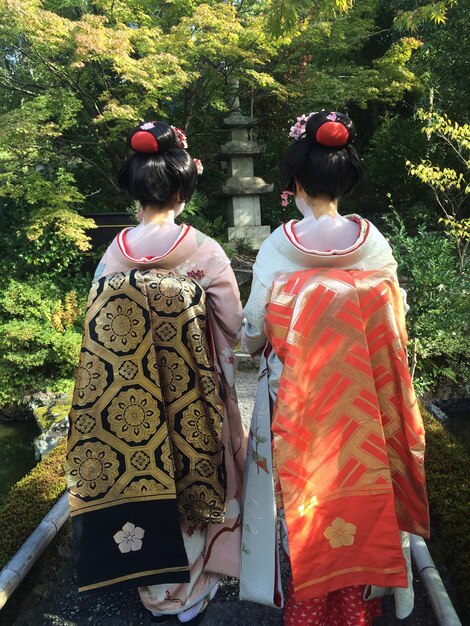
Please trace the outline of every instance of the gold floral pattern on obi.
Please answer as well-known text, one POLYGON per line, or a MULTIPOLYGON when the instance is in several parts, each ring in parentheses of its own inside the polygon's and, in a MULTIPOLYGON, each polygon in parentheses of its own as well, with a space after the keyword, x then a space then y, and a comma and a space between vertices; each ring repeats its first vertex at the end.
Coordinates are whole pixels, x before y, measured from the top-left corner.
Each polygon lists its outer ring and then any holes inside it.
POLYGON ((120 393, 113 400, 109 408, 108 420, 111 430, 120 438, 126 441, 138 443, 147 439, 155 433, 160 422, 157 403, 151 394, 140 389, 131 389, 120 393))
POLYGON ((150 463, 150 459, 147 453, 139 450, 131 457, 131 463, 136 470, 143 471, 148 467, 150 463))
POLYGON ((128 298, 121 297, 113 300, 102 308, 96 320, 96 331, 99 342, 107 348, 120 352, 128 352, 138 346, 142 340, 145 332, 145 321, 142 310, 136 303, 128 298))
POLYGON ((152 346, 147 354, 147 363, 148 367, 152 380, 158 384, 160 384, 159 382, 160 378, 157 366, 157 363, 155 355, 155 348, 152 346))
POLYGON ((188 368, 185 363, 184 359, 179 356, 175 352, 171 352, 167 350, 158 350, 157 355, 163 394, 165 401, 170 402, 182 396, 188 387, 189 379, 188 368))
POLYGON ((198 364, 207 367, 211 366, 207 355, 208 353, 208 348, 203 328, 194 320, 188 326, 188 335, 194 346, 193 350, 194 356, 198 364))
POLYGON ((206 396, 213 392, 215 388, 215 382, 213 378, 209 376, 202 376, 200 380, 201 385, 203 392, 206 396))
POLYGON ((88 295, 87 306, 87 308, 91 307, 98 294, 99 282, 95 280, 94 280, 91 287, 90 291, 88 295))
POLYGON ((113 275, 108 279, 108 285, 114 290, 120 290, 126 280, 126 274, 122 273, 117 273, 113 275))
POLYGON ((161 447, 161 460, 163 464, 165 470, 168 475, 173 478, 174 476, 174 469, 173 456, 169 441, 165 440, 161 447))
POLYGON ((116 453, 109 445, 98 442, 87 442, 77 445, 68 454, 67 461, 69 488, 72 493, 82 497, 94 497, 107 491, 114 483, 118 475, 119 469, 119 464, 116 453))
POLYGON ((100 360, 98 356, 91 354, 86 351, 82 351, 80 355, 80 361, 76 372, 76 376, 74 398, 74 404, 81 405, 85 405, 96 400, 103 392, 108 382, 108 375, 104 363, 100 360))
POLYGON ((75 420, 75 427, 80 433, 84 434, 88 434, 96 425, 96 421, 94 417, 88 414, 82 414, 75 420))
POLYGON ((352 546, 354 543, 357 526, 351 523, 347 523, 343 518, 336 518, 332 523, 324 532, 324 536, 329 541, 331 548, 339 548, 345 546, 352 546))
POLYGON ((131 496, 152 495, 161 493, 166 490, 165 486, 156 480, 144 478, 133 482, 124 489, 123 494, 127 496, 131 496))
POLYGON ((202 459, 197 462, 195 468, 197 473, 202 477, 207 478, 215 474, 215 468, 213 463, 206 459, 202 459))
POLYGON ((220 439, 224 409, 217 377, 205 336, 206 319, 205 296, 203 289, 191 277, 177 276, 166 270, 133 271, 106 277, 96 282, 95 299, 85 318, 84 354, 75 393, 80 405, 74 404, 71 414, 71 435, 69 440, 72 491, 70 502, 73 515, 91 512, 105 506, 131 500, 174 500, 181 495, 187 507, 178 506, 182 519, 186 519, 188 511, 193 520, 216 523, 223 519, 225 479, 222 469, 223 449, 220 439), (78 492, 94 497, 80 499, 78 492), (91 444, 90 436, 96 448, 81 448, 91 444), (110 451, 101 459, 103 449, 110 451))
POLYGON ((213 490, 209 490, 205 485, 195 485, 190 489, 186 490, 179 494, 179 506, 185 517, 190 521, 195 519, 202 520, 211 520, 211 522, 224 521, 224 500, 217 495, 213 490))
POLYGON ((190 405, 183 413, 181 424, 182 434, 189 443, 194 445, 199 448, 209 451, 214 451, 220 446, 218 439, 219 435, 217 425, 221 420, 207 404, 206 406, 200 401, 190 405))
POLYGON ((183 456, 176 446, 175 445, 173 455, 175 472, 176 476, 180 477, 183 474, 184 470, 184 463, 183 456))
POLYGON ((118 371, 119 375, 126 380, 130 381, 134 378, 138 372, 138 368, 137 364, 132 361, 126 361, 120 365, 118 371))
POLYGON ((177 332, 176 327, 171 323, 167 321, 158 324, 155 332, 158 337, 163 341, 168 342, 172 340, 176 336, 177 332))
POLYGON ((192 282, 187 281, 183 276, 176 276, 170 272, 165 274, 161 273, 154 273, 152 282, 149 285, 149 289, 153 292, 150 298, 151 304, 163 312, 167 312, 178 313, 192 304, 192 282))

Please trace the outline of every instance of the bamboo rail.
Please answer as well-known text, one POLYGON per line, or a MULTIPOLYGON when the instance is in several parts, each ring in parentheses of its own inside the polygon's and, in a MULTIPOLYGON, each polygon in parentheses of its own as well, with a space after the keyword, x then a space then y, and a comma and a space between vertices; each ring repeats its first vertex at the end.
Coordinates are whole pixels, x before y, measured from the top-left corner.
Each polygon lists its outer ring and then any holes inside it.
POLYGON ((440 626, 463 626, 448 595, 438 571, 433 561, 426 544, 423 538, 416 535, 410 534, 411 552, 419 575, 424 585, 432 607, 438 622, 440 626))
POLYGON ((12 558, 0 572, 0 609, 2 608, 25 577, 38 558, 56 535, 68 517, 69 513, 67 495, 65 492, 58 501, 40 523, 12 558))

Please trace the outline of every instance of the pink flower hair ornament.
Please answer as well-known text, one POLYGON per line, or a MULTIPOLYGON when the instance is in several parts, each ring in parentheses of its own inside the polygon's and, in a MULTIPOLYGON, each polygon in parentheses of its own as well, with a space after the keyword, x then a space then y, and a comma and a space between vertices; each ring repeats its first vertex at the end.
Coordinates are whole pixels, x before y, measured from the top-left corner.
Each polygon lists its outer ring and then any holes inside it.
POLYGON ((181 129, 174 126, 171 126, 175 134, 176 138, 176 144, 179 148, 184 149, 188 148, 187 138, 185 132, 181 129))
MULTIPOLYGON (((306 127, 307 123, 311 116, 316 114, 319 112, 315 111, 308 114, 303 114, 297 118, 296 122, 290 129, 288 136, 293 139, 297 141, 304 137, 306 131, 306 127)), ((328 120, 335 122, 340 120, 336 112, 331 112, 326 116, 328 120)))
POLYGON ((303 114, 297 118, 296 122, 290 129, 288 136, 298 142, 305 134, 306 125, 311 116, 318 112, 312 112, 308 114, 303 114))
POLYGON ((193 160, 196 166, 197 172, 198 175, 202 175, 204 168, 200 159, 194 158, 193 160))
POLYGON ((282 192, 281 193, 281 206, 286 207, 289 205, 289 197, 294 195, 293 192, 286 190, 282 192))
POLYGON ((327 119, 331 121, 339 121, 339 118, 336 112, 332 112, 327 115, 327 119))
MULTIPOLYGON (((313 141, 318 144, 326 147, 335 148, 340 148, 346 146, 349 141, 349 132, 345 125, 341 122, 340 116, 335 112, 331 112, 326 116, 326 120, 321 124, 317 130, 313 141)), ((310 112, 312 113, 302 115, 298 117, 296 123, 290 128, 289 137, 297 141, 302 140, 306 135, 306 125, 310 118, 318 112, 310 112)))

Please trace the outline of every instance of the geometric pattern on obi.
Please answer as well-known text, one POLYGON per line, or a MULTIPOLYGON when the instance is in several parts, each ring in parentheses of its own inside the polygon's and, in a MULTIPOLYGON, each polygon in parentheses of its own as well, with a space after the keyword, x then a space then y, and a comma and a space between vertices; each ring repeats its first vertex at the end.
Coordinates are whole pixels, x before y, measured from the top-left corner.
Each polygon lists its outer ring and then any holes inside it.
POLYGON ((296 599, 305 600, 351 585, 372 584, 387 587, 407 585, 399 529, 427 536, 430 530, 424 475, 424 430, 408 369, 405 351, 406 340, 403 307, 396 279, 379 271, 313 269, 280 276, 274 285, 265 323, 267 336, 283 367, 272 423, 274 453, 286 516, 296 599))
POLYGON ((224 407, 212 358, 206 342, 205 292, 193 279, 156 269, 146 271, 134 270, 107 276, 94 283, 89 295, 84 334, 72 403, 67 459, 68 492, 76 545, 83 567, 79 569, 80 587, 86 591, 133 582, 131 586, 188 580, 187 562, 181 536, 179 519, 219 523, 225 519, 225 479, 223 469, 223 447, 220 440, 224 407), (83 564, 99 541, 100 536, 107 546, 101 557, 114 572, 111 579, 105 571, 97 577, 83 564), (118 557, 124 548, 115 543, 130 533, 128 561, 134 556, 133 566, 122 568, 118 557), (156 559, 145 562, 143 554, 152 544, 156 559), (168 568, 172 546, 177 565, 168 568), (160 552, 163 567, 157 567, 160 552))

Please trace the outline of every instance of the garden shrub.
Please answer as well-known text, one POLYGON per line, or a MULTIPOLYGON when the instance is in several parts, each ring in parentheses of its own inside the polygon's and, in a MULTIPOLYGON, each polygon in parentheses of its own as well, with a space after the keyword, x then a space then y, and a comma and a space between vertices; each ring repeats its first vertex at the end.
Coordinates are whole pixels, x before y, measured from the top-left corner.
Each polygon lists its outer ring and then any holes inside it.
POLYGON ((22 479, 12 487, 0 512, 0 527, 2 531, 0 535, 0 570, 9 561, 24 542, 35 529, 64 491, 66 486, 65 473, 65 465, 66 443, 64 439, 58 446, 39 462, 37 466, 22 479))
POLYGON ((82 331, 82 318, 85 308, 84 296, 79 294, 73 289, 65 293, 49 280, 34 279, 29 281, 18 281, 11 278, 4 289, 0 291, 0 352, 2 356, 0 363, 0 409, 11 403, 20 403, 27 394, 49 390, 61 392, 70 390, 74 370, 78 362, 82 331))
POLYGON ((211 237, 216 240, 221 244, 225 244, 226 234, 226 225, 223 216, 219 214, 214 216, 210 215, 209 199, 200 191, 195 190, 190 202, 185 208, 184 212, 178 222, 189 224, 206 235, 211 237))
POLYGON ((470 458, 463 445, 447 432, 443 425, 422 408, 422 413, 425 425, 427 442, 425 462, 428 493, 432 525, 436 532, 437 546, 433 554, 437 562, 449 568, 457 592, 457 608, 463 617, 463 613, 470 614, 470 520, 468 509, 470 498, 470 458))
POLYGON ((408 354, 416 388, 419 394, 428 391, 436 393, 440 389, 451 386, 456 390, 467 384, 470 376, 468 357, 470 350, 470 284, 467 276, 459 272, 459 263, 454 246, 444 232, 431 232, 425 223, 420 225, 414 235, 409 234, 402 218, 394 210, 389 216, 385 216, 388 237, 398 264, 398 277, 406 291, 410 309, 406 317, 409 339, 408 354))

